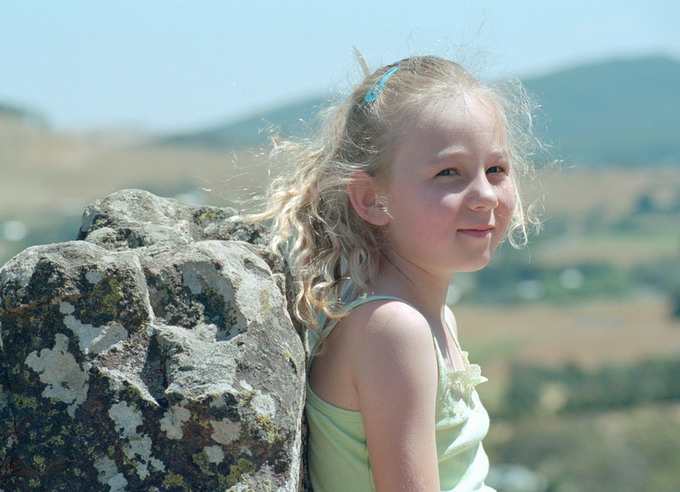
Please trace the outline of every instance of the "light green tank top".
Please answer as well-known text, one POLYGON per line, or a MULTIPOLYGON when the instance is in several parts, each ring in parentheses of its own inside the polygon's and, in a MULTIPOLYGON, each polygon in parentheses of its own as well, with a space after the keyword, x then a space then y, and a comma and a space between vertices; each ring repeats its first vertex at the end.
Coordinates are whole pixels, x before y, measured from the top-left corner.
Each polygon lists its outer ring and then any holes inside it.
MULTIPOLYGON (((485 380, 478 365, 468 363, 467 352, 461 351, 465 367, 465 371, 452 371, 448 369, 435 338, 433 337, 437 359, 439 376, 437 389, 436 414, 435 425, 440 486, 443 491, 467 492, 476 491, 490 492, 495 490, 483 484, 490 466, 481 442, 489 430, 489 420, 488 415, 481 403, 474 387, 485 380)), ((336 407, 321 399, 307 383, 306 412, 309 426, 308 463, 311 481, 315 492, 362 492, 375 490, 369 459, 361 413, 336 407)), ((385 296, 373 296, 360 299, 350 305, 350 309, 367 302, 378 300, 402 300, 385 296)), ((318 340, 312 340, 311 346, 315 347, 318 340)))

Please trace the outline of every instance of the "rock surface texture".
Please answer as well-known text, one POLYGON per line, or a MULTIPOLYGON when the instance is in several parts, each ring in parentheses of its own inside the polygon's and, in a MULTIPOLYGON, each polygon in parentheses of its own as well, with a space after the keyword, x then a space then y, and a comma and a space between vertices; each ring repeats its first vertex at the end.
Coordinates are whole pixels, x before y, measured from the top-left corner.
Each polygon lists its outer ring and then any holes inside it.
POLYGON ((231 221, 234 210, 187 205, 137 190, 126 190, 112 195, 87 207, 78 241, 29 248, 0 268, 0 491, 26 490, 113 491, 305 491, 302 450, 305 367, 304 345, 288 314, 284 291, 285 275, 283 261, 265 253, 262 228, 231 221))

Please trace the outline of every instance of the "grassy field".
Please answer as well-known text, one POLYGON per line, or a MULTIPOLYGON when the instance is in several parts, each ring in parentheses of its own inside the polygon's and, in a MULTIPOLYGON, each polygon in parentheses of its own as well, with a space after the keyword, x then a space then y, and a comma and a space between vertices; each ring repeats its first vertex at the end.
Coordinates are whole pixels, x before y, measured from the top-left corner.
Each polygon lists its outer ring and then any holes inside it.
POLYGON ((604 231, 587 234, 573 233, 558 239, 548 241, 542 245, 536 253, 536 260, 543 265, 557 267, 565 265, 587 262, 607 262, 623 267, 629 267, 649 261, 673 257, 677 257, 680 250, 680 235, 677 230, 667 229, 647 232, 643 234, 638 232, 620 232, 604 231))
MULTIPOLYGON (((540 388, 540 408, 508 417, 505 413, 512 365, 518 363, 561 369, 570 364, 592 374, 606 367, 625 368, 645 361, 680 357, 680 320, 671 318, 669 303, 656 299, 594 301, 564 306, 534 303, 512 307, 465 305, 454 307, 459 327, 461 342, 469 351, 471 361, 480 363, 489 381, 479 386, 479 393, 492 417, 490 431, 484 443, 493 466, 508 464, 517 465, 536 473, 545 481, 545 488, 525 489, 503 488, 497 483, 498 491, 523 490, 568 492, 597 490, 605 492, 676 491, 679 479, 677 457, 680 450, 680 403, 677 399, 629 404, 622 407, 606 407, 582 411, 562 412, 565 397, 564 386, 556 383, 540 388)), ((633 376, 632 384, 638 386, 650 382, 633 376)), ((602 400, 607 401, 607 389, 603 389, 602 400)), ((653 386, 662 382, 653 378, 653 386)))
POLYGON ((680 320, 670 317, 670 307, 666 301, 658 299, 625 300, 601 300, 565 306, 532 303, 512 307, 465 305, 454 307, 461 343, 470 353, 470 360, 480 364, 490 381, 480 387, 480 393, 486 396, 492 409, 505 390, 509 365, 517 361, 547 366, 560 366, 572 363, 591 370, 607 365, 625 365, 656 357, 680 356, 680 320))
POLYGON ((658 200, 662 206, 677 200, 680 187, 680 173, 675 165, 637 168, 595 167, 563 164, 548 168, 539 178, 540 186, 530 186, 529 191, 532 195, 542 197, 547 216, 562 216, 579 217, 581 225, 596 219, 598 223, 607 224, 619 220, 633 210, 641 195, 646 194, 658 200))
POLYGON ((0 182, 0 220, 10 216, 21 218, 49 209, 71 209, 124 188, 143 188, 169 192, 190 190, 203 193, 206 200, 217 203, 224 202, 224 193, 245 184, 239 177, 247 174, 252 167, 250 153, 244 152, 237 157, 227 150, 221 152, 196 148, 164 147, 141 143, 130 146, 104 144, 82 136, 60 135, 21 126, 0 118, 0 172, 4 178, 0 182))
POLYGON ((249 186, 258 191, 262 189, 267 175, 264 160, 252 151, 219 151, 197 148, 156 146, 142 140, 132 145, 105 143, 89 136, 57 134, 43 129, 24 126, 11 119, 0 117, 0 231, 0 265, 27 245, 72 239, 76 236, 82 213, 87 204, 96 199, 125 188, 142 188, 164 196, 175 196, 187 200, 221 206, 234 206, 249 186), (8 240, 3 233, 4 225, 12 221, 21 222, 27 231, 26 239, 19 241, 8 240))

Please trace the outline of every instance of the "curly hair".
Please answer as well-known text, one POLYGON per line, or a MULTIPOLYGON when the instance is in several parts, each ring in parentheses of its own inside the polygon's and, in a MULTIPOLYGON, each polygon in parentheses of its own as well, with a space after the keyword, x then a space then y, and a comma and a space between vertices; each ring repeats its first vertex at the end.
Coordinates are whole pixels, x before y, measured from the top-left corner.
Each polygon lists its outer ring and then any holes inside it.
POLYGON ((384 231, 360 218, 351 205, 347 190, 353 174, 360 172, 381 179, 389 176, 391 161, 397 146, 399 126, 406 110, 420 107, 439 97, 451 97, 465 92, 479 95, 497 108, 498 117, 507 134, 512 173, 516 184, 517 204, 506 236, 514 246, 526 242, 528 226, 539 223, 522 201, 517 180, 532 173, 531 148, 535 141, 532 131, 533 105, 519 83, 493 86, 482 84, 456 63, 434 56, 417 56, 381 68, 366 77, 343 103, 328 109, 318 134, 304 143, 276 141, 271 155, 272 163, 278 163, 280 159, 293 165, 295 171, 272 182, 265 211, 247 218, 254 221, 273 219, 271 247, 276 251, 285 245, 296 284, 294 314, 310 328, 317 329, 319 312, 332 319, 342 318, 344 302, 362 294, 376 277, 383 247, 384 231), (365 95, 379 83, 379 97, 368 101, 365 95), (385 75, 397 65, 398 70, 385 75))

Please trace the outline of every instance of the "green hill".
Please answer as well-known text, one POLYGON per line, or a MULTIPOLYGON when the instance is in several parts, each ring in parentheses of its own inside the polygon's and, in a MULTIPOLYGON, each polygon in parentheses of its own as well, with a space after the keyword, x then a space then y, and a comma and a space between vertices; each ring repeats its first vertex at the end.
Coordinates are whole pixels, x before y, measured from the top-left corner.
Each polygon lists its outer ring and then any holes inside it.
POLYGON ((18 106, 1 102, 0 103, 0 117, 4 117, 19 121, 24 124, 39 126, 43 127, 47 125, 47 120, 43 115, 35 111, 18 106))
POLYGON ((539 78, 524 81, 526 87, 537 99, 547 120, 546 138, 566 160, 583 161, 593 164, 612 163, 627 165, 668 161, 680 162, 680 62, 659 56, 638 59, 618 60, 576 67, 539 78))
MULTIPOLYGON (((523 80, 524 84, 539 102, 546 128, 538 128, 543 137, 565 161, 592 164, 608 164, 629 165, 680 161, 680 62, 667 57, 646 57, 631 59, 621 59, 573 67, 541 77, 523 80)), ((315 115, 327 102, 327 98, 315 97, 293 104, 283 106, 269 112, 191 133, 167 136, 161 140, 167 143, 217 147, 234 147, 262 145, 273 129, 284 135, 303 134, 306 125, 313 124, 315 115)))
POLYGON ((313 124, 320 110, 328 105, 328 98, 317 97, 291 104, 285 105, 260 115, 251 116, 214 127, 208 128, 191 133, 170 135, 162 138, 161 143, 215 147, 221 148, 228 147, 253 147, 261 145, 266 142, 268 137, 273 133, 289 136, 301 135, 307 126, 313 124))

